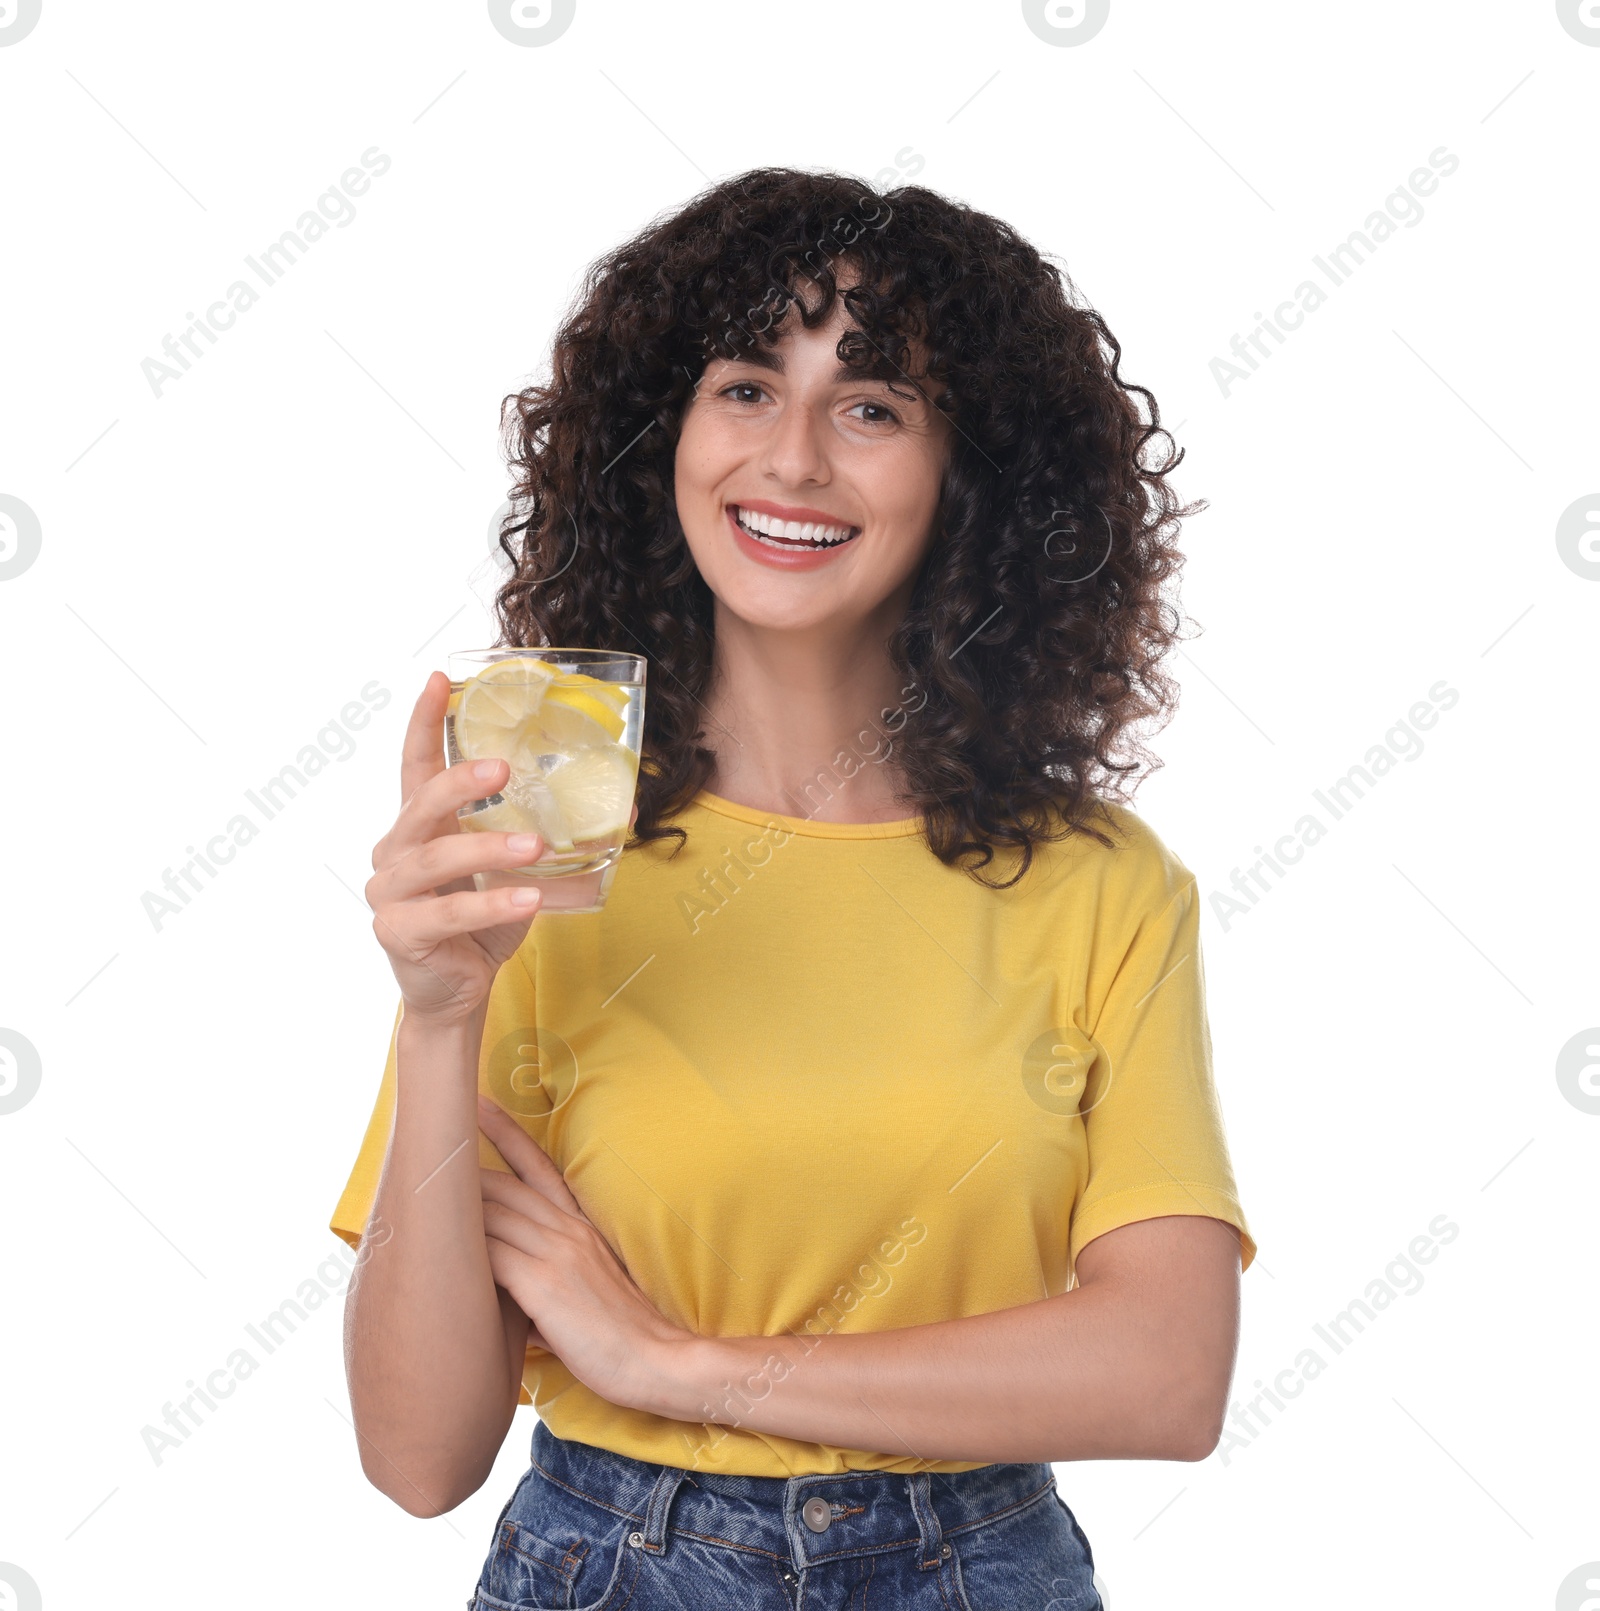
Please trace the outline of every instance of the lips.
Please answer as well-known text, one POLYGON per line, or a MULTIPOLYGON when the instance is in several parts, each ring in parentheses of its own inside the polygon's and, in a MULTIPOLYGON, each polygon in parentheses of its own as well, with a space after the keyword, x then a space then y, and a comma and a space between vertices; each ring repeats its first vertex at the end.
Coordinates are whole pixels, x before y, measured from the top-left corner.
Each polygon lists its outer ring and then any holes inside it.
POLYGON ((792 519, 778 513, 739 505, 729 505, 729 514, 748 537, 764 546, 787 551, 823 551, 842 546, 860 536, 861 528, 826 516, 816 511, 799 512, 815 518, 792 519))

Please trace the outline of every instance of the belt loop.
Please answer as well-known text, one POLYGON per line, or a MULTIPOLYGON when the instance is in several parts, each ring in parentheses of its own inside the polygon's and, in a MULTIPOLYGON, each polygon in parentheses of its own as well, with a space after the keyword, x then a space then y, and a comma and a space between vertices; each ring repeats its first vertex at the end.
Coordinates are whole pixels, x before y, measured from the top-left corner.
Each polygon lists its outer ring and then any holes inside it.
POLYGON ((663 1466, 660 1470, 647 1503, 641 1548, 653 1554, 660 1554, 664 1551, 670 1506, 687 1474, 683 1467, 663 1466))
POLYGON ((921 1550, 918 1565, 920 1570, 938 1569, 947 1547, 943 1544, 941 1524, 931 1504, 929 1473, 923 1471, 907 1476, 907 1482, 912 1508, 918 1525, 921 1550))

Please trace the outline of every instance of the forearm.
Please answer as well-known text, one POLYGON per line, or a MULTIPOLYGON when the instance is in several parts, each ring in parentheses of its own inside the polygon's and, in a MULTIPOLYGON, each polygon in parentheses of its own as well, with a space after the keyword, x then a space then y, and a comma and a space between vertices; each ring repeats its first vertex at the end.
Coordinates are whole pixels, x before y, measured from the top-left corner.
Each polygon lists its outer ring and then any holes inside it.
POLYGON ((877 1333, 693 1339, 670 1350, 659 1367, 657 1412, 692 1422, 707 1421, 795 1439, 920 1458, 996 1462, 1128 1458, 1199 1459, 1211 1450, 1221 1406, 1215 1369, 1175 1344, 1170 1315, 1138 1306, 1110 1287, 1079 1287, 1052 1298, 984 1315, 877 1333))
POLYGON ((483 1022, 482 1012, 449 1027, 403 1018, 398 1032, 394 1127, 357 1271, 346 1305, 346 1361, 363 1468, 376 1486, 412 1514, 435 1514, 453 1507, 482 1484, 501 1445, 517 1402, 517 1378, 508 1357, 508 1326, 488 1263, 479 1181, 476 1075, 483 1022))

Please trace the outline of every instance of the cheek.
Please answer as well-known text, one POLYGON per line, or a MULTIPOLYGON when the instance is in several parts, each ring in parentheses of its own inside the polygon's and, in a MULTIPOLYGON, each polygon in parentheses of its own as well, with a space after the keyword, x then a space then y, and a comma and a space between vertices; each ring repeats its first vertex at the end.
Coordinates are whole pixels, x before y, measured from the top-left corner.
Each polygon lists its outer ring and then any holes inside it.
POLYGON ((673 495, 679 522, 687 535, 693 537, 705 523, 704 513, 707 503, 707 472, 701 460, 692 450, 686 451, 681 446, 675 460, 673 495))
POLYGON ((887 523, 908 539, 919 538, 925 534, 937 510, 942 478, 942 456, 925 442, 908 442, 904 453, 881 465, 877 502, 887 523))
POLYGON ((681 501, 690 502, 707 498, 726 477, 736 463, 732 445, 714 420, 703 417, 697 420, 692 414, 684 425, 675 455, 675 481, 681 501))
POLYGON ((717 573, 722 550, 720 524, 722 513, 720 492, 731 472, 726 449, 716 429, 691 428, 686 424, 675 454, 673 499, 680 527, 696 564, 706 576, 717 573))
POLYGON ((674 481, 680 495, 696 486, 701 478, 701 464, 704 456, 700 441, 700 433, 686 423, 682 431, 675 451, 674 466, 674 481))

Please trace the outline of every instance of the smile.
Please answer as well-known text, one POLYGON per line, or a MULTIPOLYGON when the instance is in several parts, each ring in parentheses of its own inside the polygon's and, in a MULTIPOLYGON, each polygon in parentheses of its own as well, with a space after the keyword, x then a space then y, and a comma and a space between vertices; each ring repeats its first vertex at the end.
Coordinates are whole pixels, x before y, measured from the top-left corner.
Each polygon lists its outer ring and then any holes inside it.
POLYGON ((825 549, 839 546, 859 536, 861 528, 847 525, 788 521, 737 506, 730 506, 730 512, 741 529, 755 541, 776 549, 825 549))

